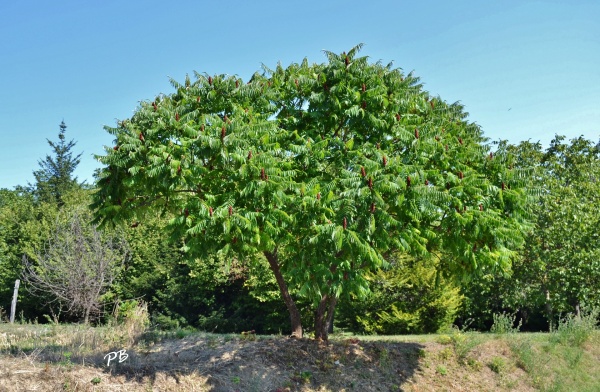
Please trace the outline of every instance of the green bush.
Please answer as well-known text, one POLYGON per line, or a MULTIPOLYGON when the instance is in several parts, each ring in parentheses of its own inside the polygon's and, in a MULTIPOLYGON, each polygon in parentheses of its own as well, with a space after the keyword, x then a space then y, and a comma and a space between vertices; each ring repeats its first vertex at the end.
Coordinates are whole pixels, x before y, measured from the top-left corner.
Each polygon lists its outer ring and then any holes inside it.
POLYGON ((559 320, 558 326, 552 337, 553 342, 569 346, 581 347, 589 338, 598 325, 598 317, 600 312, 597 308, 590 311, 582 311, 580 317, 570 314, 559 320))
POLYGON ((519 331, 522 325, 522 319, 515 327, 516 315, 513 314, 511 315, 504 312, 502 313, 493 313, 493 324, 491 328, 490 327, 490 332, 498 334, 503 334, 520 332, 519 331))
POLYGON ((181 324, 180 320, 176 318, 175 319, 169 316, 160 313, 156 313, 152 315, 152 324, 154 328, 165 331, 170 330, 174 330, 180 328, 181 324))
POLYGON ((488 365, 489 368, 493 371, 498 374, 503 373, 506 369, 507 365, 505 360, 501 357, 494 357, 488 365))
POLYGON ((378 334, 411 334, 434 333, 447 328, 452 325, 462 300, 459 290, 450 280, 445 279, 437 274, 438 261, 432 258, 426 259, 416 259, 398 255, 391 263, 392 267, 386 271, 379 271, 371 277, 371 294, 364 300, 341 301, 336 315, 337 319, 337 326, 357 333, 378 334))

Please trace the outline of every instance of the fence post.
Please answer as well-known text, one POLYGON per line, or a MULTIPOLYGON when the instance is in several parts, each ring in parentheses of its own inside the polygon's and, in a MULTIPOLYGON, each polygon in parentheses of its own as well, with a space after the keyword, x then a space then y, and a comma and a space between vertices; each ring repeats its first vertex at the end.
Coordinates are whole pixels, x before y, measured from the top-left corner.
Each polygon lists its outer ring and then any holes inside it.
POLYGON ((13 297, 11 305, 10 322, 11 324, 14 323, 14 319, 16 311, 16 306, 17 302, 18 290, 20 285, 20 281, 18 278, 15 282, 13 297))

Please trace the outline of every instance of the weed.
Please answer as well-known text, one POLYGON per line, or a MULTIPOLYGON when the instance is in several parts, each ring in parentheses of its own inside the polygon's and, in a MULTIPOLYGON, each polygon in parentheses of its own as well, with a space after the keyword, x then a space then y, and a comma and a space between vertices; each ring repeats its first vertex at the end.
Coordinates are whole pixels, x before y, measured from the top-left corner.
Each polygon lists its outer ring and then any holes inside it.
POLYGON ((242 381, 241 380, 239 376, 235 376, 231 378, 231 380, 234 384, 238 384, 242 381))
POLYGON ((557 330, 554 333, 552 337, 552 342, 562 344, 566 346, 570 346, 581 347, 589 338, 597 327, 599 311, 598 309, 593 309, 592 311, 586 312, 582 312, 582 315, 578 317, 574 315, 570 314, 560 320, 559 321, 557 330))
POLYGON ((60 365, 62 365, 69 369, 71 369, 73 366, 74 365, 72 361, 71 362, 72 352, 64 352, 63 355, 63 360, 60 361, 60 365))
POLYGON ((517 358, 517 366, 526 372, 531 373, 533 369, 535 369, 537 365, 536 355, 533 351, 530 344, 524 340, 518 340, 510 343, 510 347, 512 351, 516 354, 517 358))
POLYGON ((293 381, 300 382, 307 384, 311 382, 312 374, 310 371, 303 371, 299 373, 295 373, 293 377, 292 378, 293 381))
POLYGON ((96 385, 100 383, 101 381, 100 377, 94 377, 91 381, 92 384, 96 385))
POLYGON ((454 353, 452 349, 453 348, 447 347, 440 351, 438 355, 440 359, 446 361, 453 357, 454 353))
POLYGON ((309 383, 311 378, 312 378, 312 373, 309 371, 304 371, 300 373, 300 377, 302 378, 305 383, 309 383))
POLYGON ((472 369, 477 371, 481 370, 482 366, 481 362, 480 362, 473 358, 468 358, 467 361, 467 365, 472 368, 472 369))
POLYGON ((490 330, 491 333, 501 334, 514 333, 518 333, 522 325, 522 320, 519 320, 519 322, 515 327, 516 315, 514 314, 508 314, 504 312, 502 313, 493 313, 493 324, 490 330))
POLYGON ((493 371, 498 374, 502 373, 506 370, 507 366, 505 359, 501 357, 493 357, 490 363, 488 363, 488 367, 493 371))
POLYGON ((459 361, 459 362, 463 362, 470 351, 477 346, 482 342, 482 338, 480 335, 473 332, 466 332, 457 328, 453 328, 450 336, 454 349, 454 351, 459 361))
POLYGON ((445 376, 447 373, 448 372, 446 367, 443 365, 438 365, 435 371, 441 375, 445 376))
POLYGON ((380 350, 379 357, 379 363, 380 367, 384 368, 388 368, 390 365, 389 351, 387 348, 383 348, 380 350))
POLYGON ((451 344, 452 343, 452 339, 451 336, 447 335, 441 335, 435 340, 439 343, 445 345, 451 344))

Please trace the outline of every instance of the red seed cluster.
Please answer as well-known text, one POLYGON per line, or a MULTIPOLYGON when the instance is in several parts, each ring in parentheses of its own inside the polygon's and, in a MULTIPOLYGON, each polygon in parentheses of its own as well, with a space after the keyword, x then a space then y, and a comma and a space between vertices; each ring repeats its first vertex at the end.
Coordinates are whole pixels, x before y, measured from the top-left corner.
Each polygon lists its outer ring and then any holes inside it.
POLYGON ((251 160, 252 158, 252 151, 249 151, 247 158, 247 160, 251 160))
POLYGON ((228 211, 229 216, 232 216, 233 212, 233 210, 232 206, 229 206, 228 211))
POLYGON ((366 85, 364 82, 362 85, 362 91, 363 93, 366 92, 366 85))
POLYGON ((369 177, 368 183, 369 189, 373 190, 371 189, 373 189, 373 181, 372 177, 369 177))
POLYGON ((139 135, 139 140, 143 142, 145 141, 145 139, 143 133, 140 132, 139 135))
POLYGON ((212 77, 209 76, 208 81, 209 85, 212 85, 213 81, 212 77))
POLYGON ((267 179, 266 178, 265 169, 263 168, 261 168, 261 178, 263 181, 267 179))
POLYGON ((376 207, 375 203, 371 203, 370 209, 371 213, 374 213, 376 209, 376 207))
POLYGON ((346 230, 347 228, 347 220, 345 216, 343 219, 343 229, 346 230))
POLYGON ((397 113, 395 116, 397 121, 400 121, 401 119, 401 115, 397 113))
POLYGON ((407 187, 410 187, 411 185, 411 177, 409 176, 407 176, 406 181, 407 187))
POLYGON ((463 180, 462 179, 464 178, 464 175, 462 171, 459 171, 458 174, 459 179, 463 180))
POLYGON ((365 166, 361 166, 361 176, 364 178, 366 175, 366 171, 364 167, 365 166))
POLYGON ((178 122, 180 119, 180 117, 178 113, 176 112, 175 116, 175 120, 178 122))
POLYGON ((414 133, 416 139, 419 139, 419 132, 417 128, 415 128, 414 133))
POLYGON ((226 128, 224 127, 222 127, 221 132, 221 139, 223 140, 225 138, 226 134, 226 128))
POLYGON ((384 167, 388 166, 387 165, 387 157, 384 155, 382 159, 383 168, 384 167))
POLYGON ((362 101, 362 106, 361 104, 362 108, 362 109, 366 109, 367 105, 366 101, 362 101))
POLYGON ((213 208, 211 207, 209 207, 209 214, 211 218, 213 215, 213 208))
POLYGON ((481 204, 479 204, 479 210, 482 211, 483 211, 483 205, 481 204))
POLYGON ((317 193, 316 198, 318 200, 322 199, 321 198, 321 193, 319 193, 321 192, 317 193))
POLYGON ((153 102, 152 104, 154 112, 155 111, 157 110, 157 106, 156 102, 153 102))

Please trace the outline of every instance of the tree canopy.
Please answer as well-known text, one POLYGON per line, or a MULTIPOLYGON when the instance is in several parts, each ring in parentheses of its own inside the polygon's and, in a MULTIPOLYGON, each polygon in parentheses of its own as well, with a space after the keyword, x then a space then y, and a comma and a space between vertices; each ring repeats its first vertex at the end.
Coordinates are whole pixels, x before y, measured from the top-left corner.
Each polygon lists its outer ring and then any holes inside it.
POLYGON ((369 273, 386 266, 386 259, 394 252, 441 258, 439 265, 443 273, 470 276, 482 267, 507 269, 527 229, 527 172, 512 165, 514 158, 504 147, 492 152, 479 126, 469 121, 460 103, 449 103, 424 91, 416 76, 358 55, 360 46, 341 54, 326 52, 328 62, 316 65, 305 61, 257 73, 246 83, 236 76, 195 74, 193 82, 188 76, 183 84, 172 81, 175 92, 142 102, 132 117, 105 129, 115 136, 115 145, 106 149, 106 155, 97 158, 106 166, 101 170, 94 204, 99 222, 125 221, 133 225, 143 224, 145 212, 159 211, 172 217, 171 232, 184 241, 184 250, 205 254, 214 253, 252 263, 260 256, 267 259, 290 314, 292 335, 302 336, 303 330, 293 294, 313 301, 315 338, 325 339, 338 298, 347 295, 366 296, 369 273))
POLYGON ((46 155, 45 159, 37 161, 41 169, 33 172, 35 179, 35 185, 34 192, 39 200, 44 201, 55 201, 62 205, 62 199, 66 192, 72 187, 77 184, 77 178, 72 176, 74 171, 80 163, 81 154, 74 156, 72 150, 76 143, 72 140, 67 143, 65 133, 67 127, 63 120, 60 125, 59 139, 56 143, 47 139, 48 144, 52 149, 54 156, 46 155))

